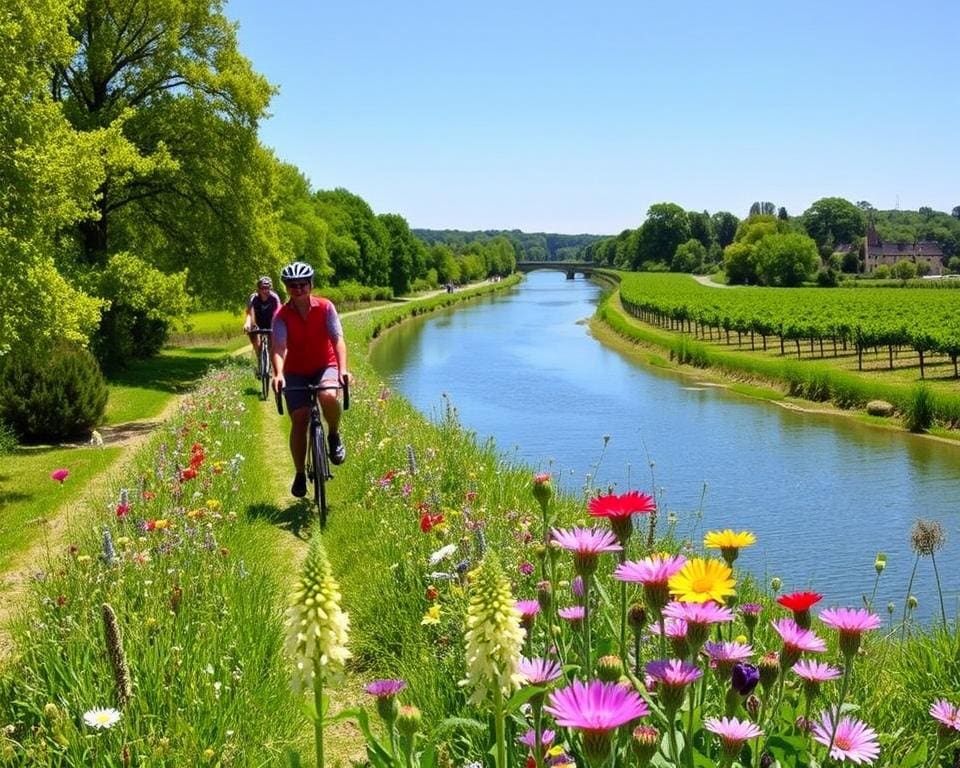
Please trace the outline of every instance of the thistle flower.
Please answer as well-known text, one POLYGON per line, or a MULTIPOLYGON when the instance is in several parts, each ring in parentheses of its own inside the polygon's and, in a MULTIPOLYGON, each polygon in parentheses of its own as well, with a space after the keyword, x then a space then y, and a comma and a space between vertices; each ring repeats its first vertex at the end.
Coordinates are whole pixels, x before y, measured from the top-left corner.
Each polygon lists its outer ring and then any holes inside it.
POLYGON ((727 596, 735 594, 735 584, 730 567, 721 561, 699 558, 688 560, 684 565, 669 581, 670 592, 681 602, 703 602, 712 601, 722 604, 727 596))
POLYGON ((63 468, 59 468, 50 473, 50 478, 53 480, 61 484, 62 485, 70 474, 69 470, 63 468))
POLYGON ((638 762, 639 768, 645 768, 650 762, 656 753, 659 742, 659 733, 657 729, 650 726, 642 725, 635 728, 632 733, 631 746, 633 752, 638 762))
POLYGON ((122 709, 132 696, 132 686, 121 634, 116 615, 112 607, 107 603, 102 603, 102 613, 107 651, 114 677, 115 688, 118 704, 122 709))
POLYGON ((399 711, 399 705, 396 696, 406 688, 406 682, 398 679, 380 679, 372 682, 365 687, 366 692, 375 698, 378 714, 391 729, 399 711))
POLYGON ((558 617, 570 623, 575 626, 579 626, 582 622, 585 614, 584 607, 579 605, 562 608, 558 610, 558 617))
POLYGON ((828 626, 838 630, 840 649, 844 656, 849 659, 857 652, 860 646, 862 633, 879 627, 881 623, 879 616, 864 609, 832 608, 822 611, 819 616, 822 622, 828 626))
POLYGON ((521 624, 527 632, 528 636, 540 611, 540 604, 538 600, 529 599, 527 600, 517 600, 514 605, 520 614, 521 624))
POLYGON ((491 692, 508 699, 512 690, 525 680, 518 669, 526 633, 521 626, 521 615, 515 605, 509 582, 503 574, 498 561, 490 555, 483 562, 477 573, 469 603, 465 632, 467 677, 459 683, 471 689, 470 703, 481 704, 491 692))
POLYGON ((292 686, 297 693, 313 689, 316 673, 322 673, 327 679, 336 680, 342 674, 344 663, 352 655, 346 646, 349 633, 349 616, 340 608, 341 594, 324 549, 321 536, 318 532, 312 539, 307 557, 291 598, 291 604, 287 612, 287 650, 294 657, 295 667, 292 686))
POLYGON ((558 662, 551 660, 539 658, 529 659, 525 658, 521 658, 518 665, 518 670, 524 681, 531 685, 542 685, 553 681, 560 678, 562 674, 562 670, 558 662))
POLYGON ((704 540, 704 549, 719 549, 724 560, 731 568, 738 555, 740 549, 753 545, 756 541, 756 536, 752 533, 746 531, 734 532, 731 528, 720 531, 711 531, 706 534, 704 540))
POLYGON ((735 664, 745 661, 753 655, 753 648, 749 645, 736 642, 706 642, 703 647, 704 652, 715 664, 718 677, 725 682, 729 679, 735 664))
POLYGON ((575 528, 570 530, 553 529, 551 533, 552 539, 562 548, 572 552, 574 559, 574 567, 578 575, 584 576, 592 574, 596 570, 598 555, 605 552, 618 552, 622 550, 622 546, 618 543, 616 537, 612 532, 589 528, 575 528))
POLYGON ((918 556, 932 556, 944 546, 946 537, 942 524, 938 521, 917 519, 912 526, 910 536, 911 547, 918 556))
POLYGON ((608 759, 610 754, 612 731, 627 723, 645 716, 649 710, 642 698, 634 691, 620 685, 596 680, 585 683, 575 680, 570 685, 551 693, 545 711, 552 715, 558 725, 582 731, 584 751, 590 761, 596 763, 608 759))
POLYGON ((837 722, 835 712, 825 712, 821 714, 820 719, 812 724, 811 733, 814 740, 829 747, 829 757, 841 761, 848 760, 857 764, 872 764, 879 755, 879 747, 876 732, 860 720, 845 715, 837 722))

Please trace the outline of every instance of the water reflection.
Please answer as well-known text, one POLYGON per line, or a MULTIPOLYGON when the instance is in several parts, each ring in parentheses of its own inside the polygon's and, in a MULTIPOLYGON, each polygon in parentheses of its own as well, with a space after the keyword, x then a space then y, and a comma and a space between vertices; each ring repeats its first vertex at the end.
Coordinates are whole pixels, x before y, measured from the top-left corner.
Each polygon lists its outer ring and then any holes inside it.
MULTIPOLYGON (((422 411, 431 415, 448 393, 466 426, 535 468, 559 472, 568 491, 579 491, 589 473, 599 487, 658 489, 666 512, 677 512, 679 533, 699 541, 706 530, 725 526, 755 531, 759 544, 743 553, 741 563, 759 578, 781 575, 786 589, 817 588, 833 603, 857 604, 872 591, 876 552, 887 552, 889 566, 881 579, 876 605, 884 616, 887 601, 895 601, 899 617, 914 556, 909 547, 909 527, 917 517, 939 519, 948 531, 947 547, 938 557, 951 617, 957 610, 960 576, 954 563, 960 548, 960 449, 819 414, 806 413, 740 397, 722 388, 697 385, 673 372, 639 364, 596 342, 581 321, 592 314, 600 289, 584 280, 567 281, 561 273, 533 272, 517 291, 410 322, 388 333, 371 354, 375 367, 422 411), (604 452, 604 434, 611 437, 604 452)), ((939 612, 930 562, 923 562, 914 589, 926 618, 939 612)))

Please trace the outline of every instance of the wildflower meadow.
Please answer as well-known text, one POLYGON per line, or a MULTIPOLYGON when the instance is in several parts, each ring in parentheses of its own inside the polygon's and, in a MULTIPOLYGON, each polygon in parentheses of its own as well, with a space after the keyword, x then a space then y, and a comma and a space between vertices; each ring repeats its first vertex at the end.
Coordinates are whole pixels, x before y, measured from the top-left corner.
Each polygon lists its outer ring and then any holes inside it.
MULTIPOLYGON (((826 605, 814 586, 757 581, 738 568, 739 552, 758 543, 730 509, 729 526, 693 541, 679 537, 677 521, 651 491, 585 485, 582 495, 560 494, 552 467, 519 467, 463 427, 450 400, 427 421, 356 358, 352 404, 345 427, 351 458, 331 484, 331 516, 325 531, 310 518, 263 512, 264 467, 288 458, 271 456, 254 436, 280 427, 235 365, 212 371, 143 452, 136 471, 103 506, 97 524, 76 532, 75 544, 37 567, 31 598, 15 626, 15 660, 0 673, 1 764, 47 766, 368 765, 380 768, 541 768, 545 766, 838 766, 954 766, 960 744, 960 641, 956 617, 946 609, 931 626, 917 626, 906 594, 902 606, 826 605), (276 544, 278 528, 299 546, 297 558, 276 544)), ((915 557, 915 578, 931 578, 943 531, 925 520, 895 556, 915 557)), ((369 316, 348 322, 351 344, 361 349, 381 327, 369 316)), ((888 552, 874 566, 874 579, 882 579, 888 552)), ((941 567, 934 578, 955 578, 941 567)))

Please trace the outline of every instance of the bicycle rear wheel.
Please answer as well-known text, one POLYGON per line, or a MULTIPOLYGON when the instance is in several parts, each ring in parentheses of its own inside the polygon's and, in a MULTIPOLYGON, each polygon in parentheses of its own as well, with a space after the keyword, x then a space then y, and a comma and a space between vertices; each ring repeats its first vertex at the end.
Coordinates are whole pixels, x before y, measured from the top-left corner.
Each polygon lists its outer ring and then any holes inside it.
POLYGON ((267 400, 269 393, 270 378, 269 373, 270 368, 268 347, 266 339, 261 339, 261 346, 259 358, 260 362, 261 396, 261 400, 267 400))

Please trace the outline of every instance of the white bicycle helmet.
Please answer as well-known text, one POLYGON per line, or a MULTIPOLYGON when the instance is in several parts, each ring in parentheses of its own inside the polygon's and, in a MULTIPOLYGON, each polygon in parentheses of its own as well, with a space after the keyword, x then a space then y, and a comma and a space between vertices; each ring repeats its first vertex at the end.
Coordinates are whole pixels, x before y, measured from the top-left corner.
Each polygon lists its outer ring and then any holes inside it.
POLYGON ((268 276, 261 276, 257 282, 258 287, 272 288, 272 279, 268 276))
POLYGON ((284 283, 297 280, 312 280, 314 276, 314 270, 309 264, 297 261, 290 264, 284 267, 281 273, 281 278, 284 283))

